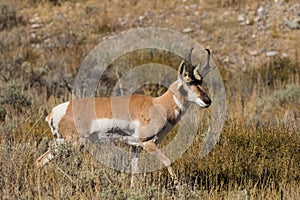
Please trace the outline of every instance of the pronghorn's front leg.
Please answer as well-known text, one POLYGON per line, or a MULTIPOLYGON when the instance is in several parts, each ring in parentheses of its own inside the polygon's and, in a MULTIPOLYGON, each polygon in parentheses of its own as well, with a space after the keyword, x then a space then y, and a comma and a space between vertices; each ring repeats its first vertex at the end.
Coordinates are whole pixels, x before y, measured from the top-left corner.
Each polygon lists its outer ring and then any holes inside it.
POLYGON ((164 155, 153 141, 146 141, 148 142, 143 142, 143 148, 149 153, 154 156, 167 167, 168 171, 171 176, 173 180, 175 185, 179 184, 178 183, 178 180, 176 175, 172 167, 171 166, 171 162, 169 158, 168 158, 164 155))
POLYGON ((131 164, 132 169, 131 180, 130 188, 134 188, 136 187, 135 182, 134 180, 136 175, 138 175, 139 171, 139 167, 138 164, 140 156, 140 151, 137 149, 135 149, 131 152, 133 152, 133 156, 131 164))

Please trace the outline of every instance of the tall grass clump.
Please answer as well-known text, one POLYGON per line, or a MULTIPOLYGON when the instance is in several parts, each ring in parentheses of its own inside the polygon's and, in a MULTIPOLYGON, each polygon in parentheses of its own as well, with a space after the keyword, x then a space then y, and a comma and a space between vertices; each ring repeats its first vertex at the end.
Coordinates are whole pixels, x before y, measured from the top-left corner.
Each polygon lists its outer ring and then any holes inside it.
MULTIPOLYGON (((143 198, 147 199, 186 198, 193 199, 201 198, 224 199, 241 198, 263 198, 267 199, 280 198, 292 199, 298 197, 300 173, 300 136, 297 122, 300 111, 294 109, 299 107, 299 76, 293 72, 299 70, 299 64, 291 62, 294 69, 287 68, 285 72, 277 73, 276 69, 265 72, 258 69, 248 72, 229 74, 224 75, 226 89, 228 96, 228 115, 219 143, 211 153, 203 159, 199 157, 202 141, 201 130, 188 150, 173 165, 181 183, 177 190, 172 187, 171 178, 165 168, 155 172, 144 173, 139 176, 138 188, 134 190, 130 189, 130 174, 125 174, 108 168, 97 161, 87 152, 83 149, 77 149, 69 144, 60 146, 55 160, 41 170, 36 167, 34 161, 47 147, 51 138, 49 129, 42 119, 31 112, 38 111, 43 116, 47 107, 39 108, 32 104, 26 96, 26 89, 21 90, 16 86, 8 87, 6 94, 6 99, 12 98, 22 106, 27 117, 16 116, 19 111, 13 115, 21 121, 2 121, 1 136, 2 141, 1 154, 0 183, 2 187, 0 193, 3 197, 24 198, 85 198, 96 199, 100 198, 137 199, 143 198), (289 109, 290 118, 283 118, 281 111, 285 108, 289 109), (270 83, 264 77, 264 73, 273 77, 270 83), (273 109, 268 108, 268 101, 273 109)), ((162 145, 172 141, 172 134, 164 139, 162 145)), ((153 90, 152 86, 147 88, 143 91, 153 90)), ((208 115, 207 111, 202 114, 202 118, 208 115)), ((6 105, 11 101, 4 101, 6 105)), ((111 76, 116 76, 114 71, 111 76)), ((155 55, 153 59, 159 59, 155 55)), ((17 109, 15 106, 9 109, 17 109)))

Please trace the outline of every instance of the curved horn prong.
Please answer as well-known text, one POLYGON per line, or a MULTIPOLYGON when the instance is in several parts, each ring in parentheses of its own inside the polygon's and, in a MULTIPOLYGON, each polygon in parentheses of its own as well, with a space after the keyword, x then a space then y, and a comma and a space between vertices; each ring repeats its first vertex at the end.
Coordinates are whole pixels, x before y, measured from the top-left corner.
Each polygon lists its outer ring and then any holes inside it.
POLYGON ((207 58, 205 63, 204 66, 200 67, 200 63, 202 62, 200 62, 198 66, 197 64, 198 73, 201 74, 202 77, 204 77, 211 71, 216 67, 211 67, 210 64, 210 55, 211 53, 209 49, 205 49, 207 52, 207 58))
POLYGON ((192 64, 192 58, 191 60, 192 56, 192 53, 194 49, 194 47, 192 47, 189 54, 188 59, 189 63, 192 64))
POLYGON ((210 57, 210 50, 208 49, 204 49, 206 50, 208 54, 207 53, 207 58, 205 63, 204 70, 208 69, 210 66, 209 67, 210 57))
POLYGON ((210 50, 209 49, 205 49, 208 53, 209 57, 210 55, 210 50))
MULTIPOLYGON (((206 65, 209 65, 210 55, 210 50, 209 49, 205 49, 207 52, 208 53, 207 60, 204 67, 206 67, 206 65)), ((197 66, 197 68, 200 68, 201 66, 201 60, 197 66)))

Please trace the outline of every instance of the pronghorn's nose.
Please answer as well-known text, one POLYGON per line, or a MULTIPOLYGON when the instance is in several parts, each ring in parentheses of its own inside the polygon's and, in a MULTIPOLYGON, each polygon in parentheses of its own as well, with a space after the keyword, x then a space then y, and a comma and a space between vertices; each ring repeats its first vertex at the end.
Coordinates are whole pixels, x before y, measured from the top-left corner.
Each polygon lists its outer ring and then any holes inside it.
POLYGON ((208 106, 206 107, 210 106, 211 103, 211 99, 209 98, 205 98, 203 99, 204 103, 208 106))

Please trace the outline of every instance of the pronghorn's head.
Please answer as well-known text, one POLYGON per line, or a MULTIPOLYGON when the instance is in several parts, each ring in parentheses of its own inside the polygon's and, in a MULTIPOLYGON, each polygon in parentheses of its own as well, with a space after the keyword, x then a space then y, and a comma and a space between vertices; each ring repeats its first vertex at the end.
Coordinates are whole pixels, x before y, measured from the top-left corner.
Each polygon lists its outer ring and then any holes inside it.
POLYGON ((210 53, 209 49, 206 49, 207 53, 208 53, 206 61, 204 65, 202 67, 200 63, 198 65, 194 66, 191 61, 191 55, 193 51, 194 48, 192 48, 189 55, 189 59, 187 63, 184 59, 181 63, 178 70, 178 88, 181 94, 184 98, 186 101, 195 103, 204 108, 205 108, 209 107, 211 103, 211 99, 203 88, 202 85, 203 79, 207 73, 208 73, 214 69, 214 67, 211 67, 209 63, 210 59, 210 53))

